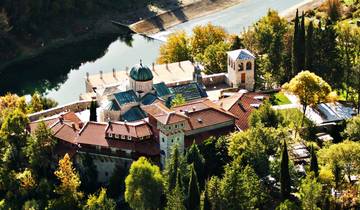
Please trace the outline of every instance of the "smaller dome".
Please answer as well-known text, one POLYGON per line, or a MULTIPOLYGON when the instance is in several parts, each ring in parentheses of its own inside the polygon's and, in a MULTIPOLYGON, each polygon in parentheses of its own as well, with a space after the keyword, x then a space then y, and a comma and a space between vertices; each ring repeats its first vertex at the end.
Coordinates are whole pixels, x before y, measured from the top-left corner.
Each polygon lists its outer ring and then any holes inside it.
POLYGON ((133 80, 138 81, 148 81, 153 79, 153 75, 150 69, 145 65, 143 65, 140 61, 140 64, 138 64, 133 67, 132 68, 130 72, 130 76, 133 80))

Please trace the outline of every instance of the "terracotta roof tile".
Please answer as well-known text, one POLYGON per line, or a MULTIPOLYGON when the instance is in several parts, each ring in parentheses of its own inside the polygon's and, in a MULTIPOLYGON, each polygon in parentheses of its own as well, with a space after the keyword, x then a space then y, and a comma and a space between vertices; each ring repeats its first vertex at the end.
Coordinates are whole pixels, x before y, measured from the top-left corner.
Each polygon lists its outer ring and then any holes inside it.
POLYGON ((136 122, 129 123, 121 122, 112 122, 106 129, 106 133, 111 133, 121 135, 131 136, 137 138, 148 136, 151 136, 152 134, 151 129, 148 124, 144 121, 140 121, 136 122))
POLYGON ((168 108, 163 104, 161 102, 157 102, 147 106, 142 106, 143 110, 160 122, 163 124, 169 124, 185 121, 187 117, 180 113, 175 112, 175 111, 168 108))
POLYGON ((229 110, 229 111, 239 118, 235 121, 236 126, 240 129, 245 130, 249 128, 248 121, 248 119, 250 115, 255 108, 250 105, 253 104, 261 104, 262 102, 263 101, 254 98, 254 97, 259 96, 263 96, 268 99, 268 95, 260 93, 252 92, 248 92, 250 93, 244 93, 240 98, 229 110))

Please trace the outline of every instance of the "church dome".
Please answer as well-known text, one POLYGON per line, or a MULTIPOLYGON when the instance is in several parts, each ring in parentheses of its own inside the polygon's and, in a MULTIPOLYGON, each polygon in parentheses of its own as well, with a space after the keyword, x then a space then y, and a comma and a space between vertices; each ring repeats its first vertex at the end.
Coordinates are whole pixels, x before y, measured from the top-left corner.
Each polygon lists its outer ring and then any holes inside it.
POLYGON ((143 65, 140 61, 140 64, 138 64, 133 67, 132 68, 130 72, 130 76, 133 80, 138 81, 148 81, 153 79, 153 75, 150 69, 145 65, 143 65))

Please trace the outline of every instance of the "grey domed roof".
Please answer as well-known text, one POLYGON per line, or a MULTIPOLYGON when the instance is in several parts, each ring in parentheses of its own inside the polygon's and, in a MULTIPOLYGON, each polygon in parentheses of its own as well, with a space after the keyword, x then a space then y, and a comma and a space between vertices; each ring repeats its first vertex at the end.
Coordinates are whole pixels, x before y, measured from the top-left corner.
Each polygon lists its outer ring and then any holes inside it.
POLYGON ((137 64, 133 67, 132 68, 130 72, 130 76, 133 80, 138 81, 148 81, 153 79, 153 75, 150 69, 145 65, 143 65, 140 61, 140 64, 137 64))

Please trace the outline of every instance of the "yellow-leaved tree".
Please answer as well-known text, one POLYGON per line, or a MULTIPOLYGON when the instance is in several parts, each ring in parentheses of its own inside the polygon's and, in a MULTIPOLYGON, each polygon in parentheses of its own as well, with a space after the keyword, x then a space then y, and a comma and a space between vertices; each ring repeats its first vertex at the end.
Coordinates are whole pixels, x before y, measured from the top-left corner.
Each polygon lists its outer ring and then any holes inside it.
POLYGON ((76 171, 70 158, 68 154, 64 154, 66 155, 59 161, 58 169, 54 173, 58 179, 60 183, 55 189, 55 191, 60 197, 59 199, 51 200, 48 207, 50 209, 75 209, 79 207, 79 202, 83 196, 83 193, 79 191, 80 181, 79 175, 76 171))
POLYGON ((185 32, 186 31, 178 31, 169 35, 165 44, 163 44, 160 48, 160 54, 156 62, 162 64, 166 63, 170 63, 188 60, 191 60, 191 57, 189 44, 189 40, 185 32))
POLYGON ((289 83, 285 83, 282 88, 290 92, 298 97, 301 104, 302 105, 303 117, 301 125, 303 125, 305 117, 306 110, 308 106, 312 106, 323 102, 327 102, 336 100, 336 93, 332 92, 330 85, 320 77, 310 71, 306 70, 307 71, 302 71, 295 76, 295 77, 291 79, 289 83))

